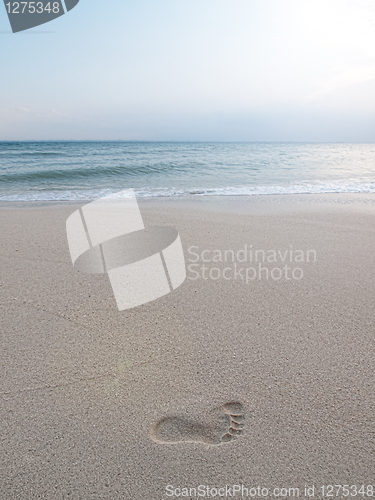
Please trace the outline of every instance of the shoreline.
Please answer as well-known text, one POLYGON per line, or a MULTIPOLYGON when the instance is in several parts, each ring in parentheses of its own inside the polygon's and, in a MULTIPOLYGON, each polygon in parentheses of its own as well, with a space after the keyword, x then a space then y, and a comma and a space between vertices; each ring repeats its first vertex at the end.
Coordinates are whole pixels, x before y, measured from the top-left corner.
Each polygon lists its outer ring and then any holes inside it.
MULTIPOLYGON (((237 195, 233 196, 223 195, 192 195, 157 197, 137 197, 138 203, 146 206, 166 206, 171 205, 177 208, 182 208, 187 209, 195 204, 197 208, 219 210, 233 209, 233 206, 246 205, 251 208, 250 206, 271 204, 282 207, 282 206, 295 207, 306 205, 349 205, 361 205, 370 206, 375 205, 375 193, 305 193, 301 194, 288 194, 246 195, 237 195)), ((31 209, 38 208, 80 206, 90 203, 93 199, 85 200, 62 200, 20 201, 0 201, 0 210, 17 209, 31 209)))

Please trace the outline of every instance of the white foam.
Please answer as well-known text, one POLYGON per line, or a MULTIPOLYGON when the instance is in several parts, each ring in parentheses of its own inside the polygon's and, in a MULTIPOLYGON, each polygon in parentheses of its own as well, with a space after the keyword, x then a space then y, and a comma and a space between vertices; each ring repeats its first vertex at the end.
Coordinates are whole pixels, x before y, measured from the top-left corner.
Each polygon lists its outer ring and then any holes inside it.
MULTIPOLYGON (((326 181, 302 182, 298 184, 284 185, 242 186, 236 186, 205 188, 198 187, 186 188, 150 188, 146 187, 134 190, 137 197, 170 197, 193 196, 246 196, 274 194, 304 194, 343 193, 375 193, 375 182, 356 179, 334 181, 332 182, 326 181)), ((100 190, 78 190, 44 191, 28 191, 4 195, 0 195, 0 201, 79 201, 94 200, 106 196, 118 193, 118 189, 104 189, 100 190)), ((121 196, 121 193, 115 196, 121 196)))

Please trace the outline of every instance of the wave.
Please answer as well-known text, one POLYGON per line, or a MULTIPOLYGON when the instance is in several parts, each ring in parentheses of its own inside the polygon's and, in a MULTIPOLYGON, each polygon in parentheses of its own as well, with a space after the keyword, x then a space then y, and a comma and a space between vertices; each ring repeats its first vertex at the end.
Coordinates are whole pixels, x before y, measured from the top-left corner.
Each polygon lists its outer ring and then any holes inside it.
POLYGON ((73 182, 83 178, 98 178, 102 177, 103 179, 114 176, 133 177, 140 174, 160 173, 171 170, 178 171, 179 167, 175 167, 166 164, 152 165, 147 164, 140 166, 133 167, 125 166, 110 166, 94 168, 82 167, 71 169, 40 170, 28 172, 4 173, 0 174, 0 183, 14 183, 27 181, 28 182, 35 181, 39 182, 43 181, 62 180, 73 182))
MULTIPOLYGON (((349 182, 348 181, 305 183, 283 186, 279 185, 261 186, 237 186, 206 188, 147 188, 147 187, 135 189, 136 196, 146 198, 196 196, 245 196, 268 195, 307 194, 352 193, 375 193, 375 183, 371 182, 359 182, 354 179, 349 182)), ((0 201, 83 201, 97 199, 104 196, 121 191, 118 189, 88 189, 86 190, 63 190, 27 191, 10 194, 6 194, 0 195, 0 201)), ((129 188, 129 186, 124 186, 123 189, 129 188)))

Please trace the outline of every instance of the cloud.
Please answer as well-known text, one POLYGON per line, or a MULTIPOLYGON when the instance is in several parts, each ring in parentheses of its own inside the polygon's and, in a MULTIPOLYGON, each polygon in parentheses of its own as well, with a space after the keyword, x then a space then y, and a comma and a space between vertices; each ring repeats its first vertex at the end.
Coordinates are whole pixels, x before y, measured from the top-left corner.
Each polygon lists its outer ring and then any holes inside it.
POLYGON ((30 110, 26 108, 19 105, 14 106, 13 104, 11 107, 11 108, 19 111, 24 112, 30 113, 30 110))
POLYGON ((60 120, 66 121, 72 119, 72 117, 64 113, 52 108, 50 109, 30 109, 24 106, 18 105, 13 105, 1 108, 2 115, 7 117, 13 120, 25 121, 40 121, 44 122, 60 120))

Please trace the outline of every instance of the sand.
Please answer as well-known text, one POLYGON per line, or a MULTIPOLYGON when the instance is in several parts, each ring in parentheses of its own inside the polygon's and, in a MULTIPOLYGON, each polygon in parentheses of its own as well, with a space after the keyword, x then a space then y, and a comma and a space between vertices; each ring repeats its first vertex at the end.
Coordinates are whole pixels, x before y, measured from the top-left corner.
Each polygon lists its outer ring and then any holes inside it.
MULTIPOLYGON (((79 205, 68 203, 42 204, 3 204, 0 211, 1 381, 0 427, 1 431, 0 499, 97 499, 158 500, 188 493, 191 499, 209 488, 218 488, 216 498, 234 496, 233 485, 266 488, 254 498, 274 498, 274 488, 300 488, 300 497, 305 497, 305 486, 315 486, 315 498, 320 498, 322 485, 368 485, 374 482, 375 449, 374 438, 375 196, 367 195, 287 196, 141 200, 140 205, 145 224, 176 226, 181 236, 187 265, 199 273, 205 265, 207 280, 188 270, 186 282, 169 295, 139 307, 118 312, 107 275, 85 275, 73 270, 66 239, 65 220, 79 205), (203 262, 201 258, 212 259, 215 251, 251 249, 278 256, 278 262, 264 262, 261 276, 247 281, 234 271, 234 262, 203 262), (279 279, 271 278, 272 269, 288 265, 290 269, 279 279)), ((259 262, 235 262, 239 267, 259 269, 259 262)), ((207 492, 214 498, 215 490, 207 492)))

